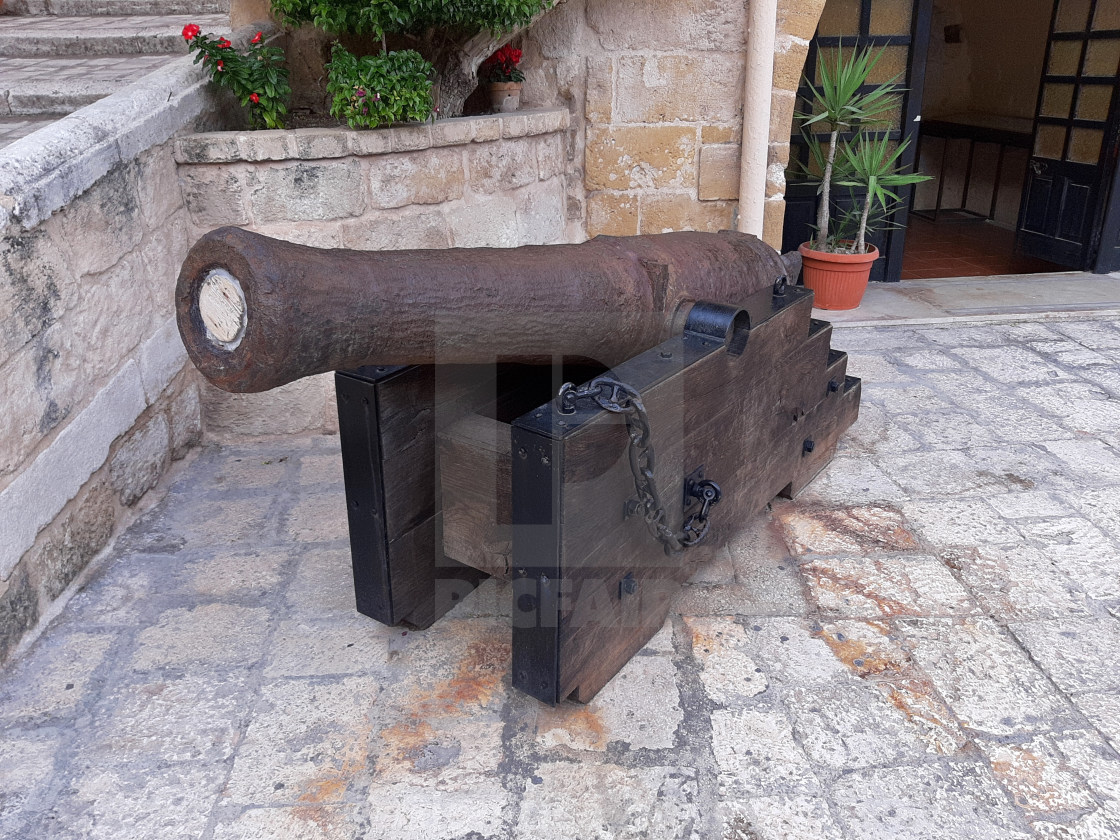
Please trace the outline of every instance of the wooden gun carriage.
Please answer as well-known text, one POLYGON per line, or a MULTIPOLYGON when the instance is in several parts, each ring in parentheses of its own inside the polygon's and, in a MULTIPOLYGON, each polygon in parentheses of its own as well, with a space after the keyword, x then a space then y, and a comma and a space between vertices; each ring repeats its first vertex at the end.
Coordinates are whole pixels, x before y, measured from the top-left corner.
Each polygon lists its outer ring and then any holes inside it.
POLYGON ((544 701, 589 700, 665 622, 673 593, 747 521, 778 495, 797 494, 831 458, 840 435, 857 417, 861 383, 846 374, 846 355, 830 349, 831 325, 812 318, 812 292, 785 282, 791 267, 772 249, 748 235, 686 233, 624 238, 600 237, 582 245, 388 252, 322 251, 226 227, 201 238, 186 258, 176 291, 180 331, 193 362, 214 383, 231 391, 257 391, 334 369, 357 609, 383 623, 428 627, 490 575, 512 581, 513 685, 544 701))

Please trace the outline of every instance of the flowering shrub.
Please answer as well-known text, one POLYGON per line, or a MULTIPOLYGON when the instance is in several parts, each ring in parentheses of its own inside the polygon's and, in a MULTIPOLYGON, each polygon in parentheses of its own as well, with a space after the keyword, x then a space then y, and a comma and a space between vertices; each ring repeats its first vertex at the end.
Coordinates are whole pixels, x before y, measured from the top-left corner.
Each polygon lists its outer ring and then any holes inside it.
POLYGON ((478 85, 478 69, 484 58, 555 6, 557 0, 271 0, 272 9, 279 19, 292 26, 310 23, 328 32, 340 35, 407 36, 411 46, 434 65, 441 115, 451 117, 461 115, 466 100, 478 85))
POLYGON ((371 128, 395 122, 425 121, 432 113, 431 87, 432 65, 413 50, 397 51, 358 58, 340 45, 334 44, 328 70, 327 91, 332 98, 330 115, 346 121, 351 128, 371 128))
POLYGON ((251 128, 282 128, 290 94, 287 69, 283 67, 284 53, 280 48, 264 46, 262 32, 257 32, 244 53, 235 50, 226 37, 215 39, 210 35, 203 35, 198 25, 191 23, 183 27, 182 34, 191 52, 197 52, 195 63, 202 62, 215 83, 230 90, 248 110, 251 128))
POLYGON ((499 49, 483 62, 480 68, 480 75, 484 80, 492 83, 511 82, 523 82, 525 77, 518 65, 522 57, 522 51, 507 44, 499 49))

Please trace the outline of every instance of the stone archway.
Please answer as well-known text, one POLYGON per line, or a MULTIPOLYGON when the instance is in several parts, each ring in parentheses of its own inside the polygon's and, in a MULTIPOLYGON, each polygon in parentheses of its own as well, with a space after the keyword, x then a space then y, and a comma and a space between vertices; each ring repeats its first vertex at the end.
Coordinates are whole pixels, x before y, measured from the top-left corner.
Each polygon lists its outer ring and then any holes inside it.
POLYGON ((779 0, 776 34, 773 89, 771 98, 767 181, 764 223, 764 239, 772 244, 781 242, 785 210, 786 170, 790 156, 790 145, 797 92, 807 57, 809 44, 814 35, 827 0, 779 0))

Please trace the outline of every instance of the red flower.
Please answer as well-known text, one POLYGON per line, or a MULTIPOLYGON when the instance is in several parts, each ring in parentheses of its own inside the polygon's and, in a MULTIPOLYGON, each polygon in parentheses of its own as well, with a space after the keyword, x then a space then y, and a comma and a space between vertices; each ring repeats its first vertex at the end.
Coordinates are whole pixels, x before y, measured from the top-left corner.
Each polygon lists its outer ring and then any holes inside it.
POLYGON ((182 29, 182 35, 186 41, 190 41, 200 34, 200 28, 197 24, 189 23, 182 29))
POLYGON ((259 95, 255 92, 250 94, 249 100, 255 104, 259 103, 260 99, 259 95))
POLYGON ((224 37, 221 37, 218 42, 218 46, 224 49, 232 47, 231 41, 230 41, 224 37))
POLYGON ((254 44, 260 43, 262 39, 263 33, 262 31, 258 31, 255 36, 251 39, 251 43, 254 44))
POLYGON ((224 61, 219 59, 217 62, 217 70, 219 71, 223 71, 224 69, 224 61))

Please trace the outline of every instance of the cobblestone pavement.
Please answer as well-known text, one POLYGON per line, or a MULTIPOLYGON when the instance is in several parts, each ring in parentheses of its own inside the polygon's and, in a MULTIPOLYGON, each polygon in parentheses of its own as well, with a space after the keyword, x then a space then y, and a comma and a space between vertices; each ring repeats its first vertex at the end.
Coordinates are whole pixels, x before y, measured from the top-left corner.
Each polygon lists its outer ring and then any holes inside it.
POLYGON ((687 587, 667 625, 591 704, 548 708, 509 689, 509 591, 490 582, 426 632, 384 628, 353 611, 337 440, 330 437, 204 449, 161 502, 119 540, 112 556, 0 682, 0 836, 15 838, 421 838, 701 838, 802 840, 1108 838, 1120 837, 1120 406, 1120 327, 1099 319, 961 327, 849 328, 833 337, 865 381, 863 413, 828 470, 795 502, 777 502, 687 587))

